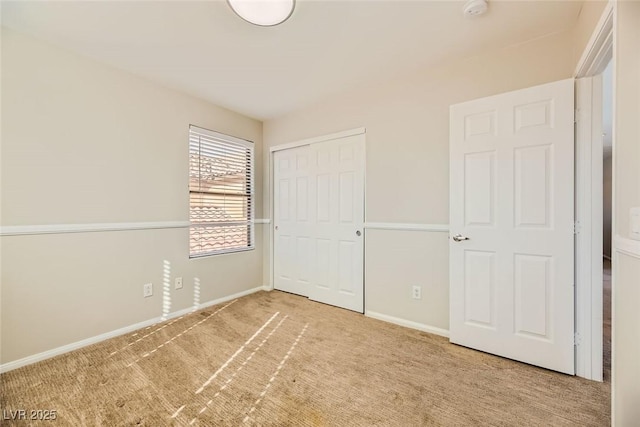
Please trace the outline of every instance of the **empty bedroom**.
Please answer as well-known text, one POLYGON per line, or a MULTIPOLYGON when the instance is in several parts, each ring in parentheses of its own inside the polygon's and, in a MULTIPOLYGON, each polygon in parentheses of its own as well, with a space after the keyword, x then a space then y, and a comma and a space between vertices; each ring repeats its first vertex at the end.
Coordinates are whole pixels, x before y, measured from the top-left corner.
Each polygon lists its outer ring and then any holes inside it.
POLYGON ((306 0, 34 1, 0 0, 0 425, 121 426, 639 426, 640 409, 640 1, 378 0, 306 0))

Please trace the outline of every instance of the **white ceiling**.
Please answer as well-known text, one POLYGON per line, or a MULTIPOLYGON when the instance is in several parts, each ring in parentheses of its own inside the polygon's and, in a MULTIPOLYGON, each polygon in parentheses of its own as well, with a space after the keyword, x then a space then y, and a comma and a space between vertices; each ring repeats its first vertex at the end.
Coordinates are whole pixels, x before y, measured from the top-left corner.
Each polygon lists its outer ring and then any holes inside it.
POLYGON ((574 25, 582 5, 582 1, 490 1, 489 14, 472 19, 462 16, 463 1, 324 1, 298 0, 296 9, 290 20, 280 26, 267 28, 250 25, 236 16, 224 1, 181 1, 14 1, 2 1, 2 24, 19 31, 242 113, 262 120, 278 117, 360 85, 369 85, 416 71, 440 62, 471 55, 478 51, 520 43, 547 34, 569 29, 574 25))

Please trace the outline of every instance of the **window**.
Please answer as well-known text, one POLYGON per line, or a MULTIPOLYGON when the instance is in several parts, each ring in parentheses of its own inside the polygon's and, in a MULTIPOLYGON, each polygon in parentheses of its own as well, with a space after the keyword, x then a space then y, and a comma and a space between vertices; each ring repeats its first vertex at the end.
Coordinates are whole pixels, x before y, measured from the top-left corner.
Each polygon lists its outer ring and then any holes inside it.
POLYGON ((245 250, 254 249, 253 224, 253 172, 254 152, 253 143, 190 125, 189 136, 189 183, 190 205, 190 258, 245 250))

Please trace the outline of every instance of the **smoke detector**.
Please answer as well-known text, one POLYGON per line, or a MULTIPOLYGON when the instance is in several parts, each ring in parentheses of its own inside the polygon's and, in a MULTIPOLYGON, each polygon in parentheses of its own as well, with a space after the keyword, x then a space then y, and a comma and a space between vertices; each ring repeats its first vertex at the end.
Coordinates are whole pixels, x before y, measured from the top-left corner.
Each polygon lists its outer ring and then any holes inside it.
POLYGON ((464 15, 469 17, 473 17, 481 15, 487 12, 488 8, 487 0, 469 0, 464 6, 463 11, 464 15))

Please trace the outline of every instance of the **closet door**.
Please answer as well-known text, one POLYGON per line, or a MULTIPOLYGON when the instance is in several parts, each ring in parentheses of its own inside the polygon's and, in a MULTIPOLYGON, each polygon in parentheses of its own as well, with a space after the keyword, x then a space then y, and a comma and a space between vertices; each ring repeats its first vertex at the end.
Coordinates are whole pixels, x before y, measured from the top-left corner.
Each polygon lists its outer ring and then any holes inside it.
POLYGON ((309 192, 310 184, 309 146, 274 152, 274 285, 275 289, 309 297, 309 290, 311 278, 311 265, 313 258, 311 253, 312 243, 313 221, 311 216, 309 192))
POLYGON ((365 135, 361 134, 333 140, 311 144, 309 156, 311 167, 311 189, 310 193, 312 217, 315 223, 312 229, 313 255, 312 281, 309 292, 310 299, 363 313, 364 305, 364 189, 365 154, 365 135))

